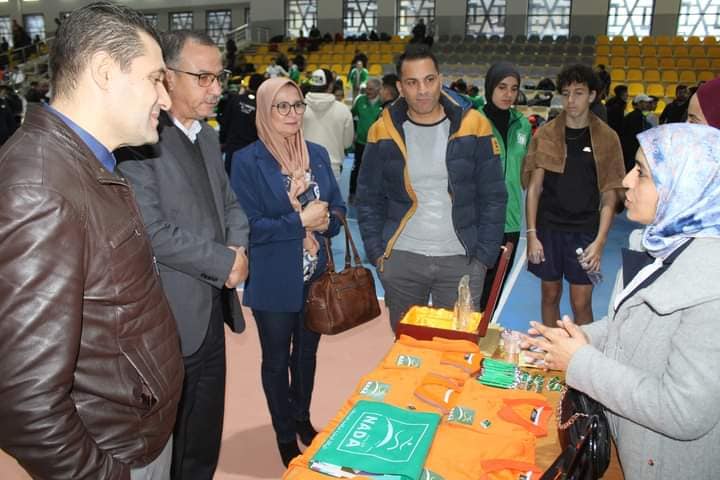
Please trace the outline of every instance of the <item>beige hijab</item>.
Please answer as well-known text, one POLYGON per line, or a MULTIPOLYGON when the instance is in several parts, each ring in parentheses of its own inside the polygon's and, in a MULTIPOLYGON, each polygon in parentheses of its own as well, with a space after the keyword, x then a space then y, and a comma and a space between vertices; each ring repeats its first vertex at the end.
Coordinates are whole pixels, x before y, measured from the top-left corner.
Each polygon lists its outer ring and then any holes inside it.
POLYGON ((294 176, 297 171, 306 172, 309 167, 309 155, 301 128, 294 136, 284 137, 273 127, 271 116, 273 102, 280 89, 287 85, 291 85, 296 88, 302 101, 303 97, 301 90, 293 81, 286 78, 272 78, 264 81, 258 89, 256 96, 256 122, 258 137, 269 150, 284 172, 294 176))

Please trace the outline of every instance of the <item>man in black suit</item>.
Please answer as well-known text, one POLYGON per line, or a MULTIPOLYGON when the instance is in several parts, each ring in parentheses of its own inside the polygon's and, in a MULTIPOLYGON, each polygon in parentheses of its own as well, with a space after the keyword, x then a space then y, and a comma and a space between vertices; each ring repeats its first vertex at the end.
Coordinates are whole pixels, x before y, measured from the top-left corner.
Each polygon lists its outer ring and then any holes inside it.
POLYGON ((174 480, 211 480, 217 464, 223 424, 225 377, 224 321, 228 316, 224 301, 230 299, 238 316, 236 327, 242 320, 237 298, 233 289, 247 277, 247 258, 245 253, 249 230, 246 216, 239 205, 225 173, 217 133, 202 120, 212 115, 221 93, 225 73, 220 52, 211 39, 205 35, 186 31, 174 31, 163 36, 163 54, 168 70, 165 80, 172 104, 169 112, 160 117, 159 143, 144 150, 123 151, 123 156, 135 160, 121 162, 119 168, 132 184, 153 247, 165 292, 174 314, 180 335, 185 371, 185 381, 174 434, 172 476, 174 480))

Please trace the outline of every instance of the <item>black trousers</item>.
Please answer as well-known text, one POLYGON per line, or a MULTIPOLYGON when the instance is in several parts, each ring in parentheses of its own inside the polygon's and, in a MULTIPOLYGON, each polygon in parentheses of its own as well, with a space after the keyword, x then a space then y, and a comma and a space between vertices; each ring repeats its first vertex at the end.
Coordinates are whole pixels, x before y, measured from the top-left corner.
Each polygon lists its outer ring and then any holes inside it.
MULTIPOLYGON (((518 232, 508 232, 504 234, 502 245, 503 245, 509 241, 513 244, 513 249, 509 261, 508 269, 501 285, 498 299, 502 294, 506 282, 512 268, 517 251, 520 233, 518 232)), ((484 311, 487 304, 489 295, 496 272, 500 257, 498 257, 498 261, 496 263, 487 273, 480 303, 481 311, 484 311)))
POLYGON ((226 366, 223 309, 222 298, 218 289, 214 298, 210 320, 204 341, 196 352, 189 356, 183 358, 185 370, 184 384, 175 427, 171 476, 172 480, 212 480, 217 465, 221 441, 224 413, 226 366))
POLYGON ((357 141, 354 145, 354 160, 351 172, 350 180, 349 195, 355 195, 356 191, 357 184, 357 180, 362 160, 362 156, 364 152, 365 144, 357 143, 357 141))
POLYGON ((320 335, 307 329, 304 324, 303 312, 272 312, 252 309, 256 321, 262 350, 261 379, 277 440, 281 443, 288 443, 296 439, 296 431, 295 422, 309 420, 311 399, 314 386, 317 353, 320 335))

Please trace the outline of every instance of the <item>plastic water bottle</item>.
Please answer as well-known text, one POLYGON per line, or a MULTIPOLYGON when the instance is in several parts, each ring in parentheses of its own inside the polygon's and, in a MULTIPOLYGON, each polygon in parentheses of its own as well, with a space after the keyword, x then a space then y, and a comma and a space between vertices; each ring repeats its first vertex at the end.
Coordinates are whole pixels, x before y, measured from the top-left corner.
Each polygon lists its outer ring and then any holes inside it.
POLYGON ((602 282, 603 278, 601 271, 589 271, 589 265, 583 261, 583 257, 584 251, 582 248, 577 248, 576 253, 578 261, 583 269, 586 273, 592 284, 595 286, 602 282))

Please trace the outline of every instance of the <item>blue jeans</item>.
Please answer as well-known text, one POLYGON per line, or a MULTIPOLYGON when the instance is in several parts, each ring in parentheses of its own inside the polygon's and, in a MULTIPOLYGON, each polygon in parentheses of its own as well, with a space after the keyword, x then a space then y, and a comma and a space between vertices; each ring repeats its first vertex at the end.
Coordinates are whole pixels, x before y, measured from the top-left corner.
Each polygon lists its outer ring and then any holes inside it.
POLYGON ((296 439, 295 421, 309 420, 309 409, 313 390, 316 365, 316 356, 320 335, 305 328, 303 312, 276 312, 253 310, 253 314, 257 324, 262 351, 261 378, 278 443, 288 443, 296 439))

